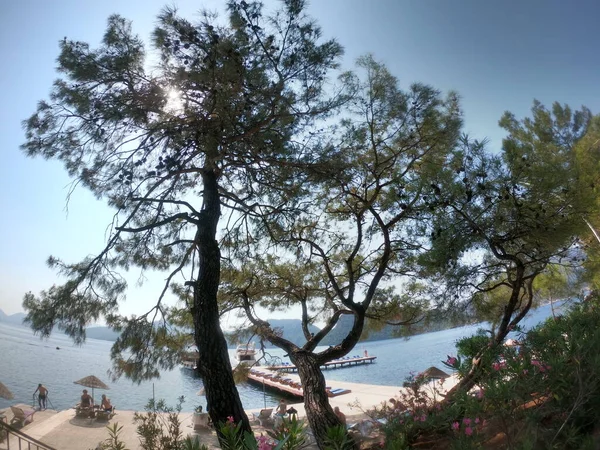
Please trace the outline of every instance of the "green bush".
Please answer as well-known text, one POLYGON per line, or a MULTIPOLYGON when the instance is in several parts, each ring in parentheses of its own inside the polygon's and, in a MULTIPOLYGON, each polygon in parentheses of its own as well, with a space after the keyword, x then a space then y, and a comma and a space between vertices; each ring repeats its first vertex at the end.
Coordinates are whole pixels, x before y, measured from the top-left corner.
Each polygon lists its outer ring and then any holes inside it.
POLYGON ((467 373, 476 354, 482 358, 482 377, 473 393, 459 393, 450 405, 431 399, 431 387, 421 375, 413 375, 403 384, 406 388, 395 405, 370 412, 388 420, 383 428, 386 448, 397 450, 409 448, 417 442, 444 442, 445 447, 454 449, 485 448, 488 440, 499 433, 504 433, 506 447, 517 449, 563 449, 600 448, 600 442, 595 438, 600 422, 600 345, 600 300, 596 297, 585 302, 574 304, 563 316, 548 320, 526 333, 519 335, 522 345, 519 349, 507 347, 494 347, 489 345, 489 337, 483 332, 457 342, 457 357, 449 356, 445 364, 458 372, 459 376, 467 373))

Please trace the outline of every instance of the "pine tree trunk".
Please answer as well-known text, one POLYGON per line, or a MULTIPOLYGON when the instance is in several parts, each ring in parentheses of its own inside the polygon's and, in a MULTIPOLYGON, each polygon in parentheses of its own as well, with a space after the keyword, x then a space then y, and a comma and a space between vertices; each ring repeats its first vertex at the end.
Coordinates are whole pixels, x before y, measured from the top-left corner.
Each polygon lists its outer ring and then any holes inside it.
POLYGON ((326 383, 318 362, 314 354, 306 352, 298 352, 290 355, 293 363, 296 365, 304 390, 304 404, 308 420, 319 448, 324 449, 324 445, 327 435, 327 430, 332 427, 341 425, 340 421, 333 411, 329 403, 326 388, 326 383))
POLYGON ((195 339, 199 352, 198 371, 203 379, 209 414, 214 424, 224 423, 230 415, 236 423, 242 422, 242 432, 251 430, 249 422, 242 405, 234 380, 226 340, 220 326, 220 319, 217 296, 220 279, 220 252, 216 238, 216 232, 220 211, 217 177, 213 170, 207 170, 203 175, 204 187, 203 206, 196 236, 196 243, 199 256, 197 278, 194 291, 194 302, 192 310, 195 332, 195 339))

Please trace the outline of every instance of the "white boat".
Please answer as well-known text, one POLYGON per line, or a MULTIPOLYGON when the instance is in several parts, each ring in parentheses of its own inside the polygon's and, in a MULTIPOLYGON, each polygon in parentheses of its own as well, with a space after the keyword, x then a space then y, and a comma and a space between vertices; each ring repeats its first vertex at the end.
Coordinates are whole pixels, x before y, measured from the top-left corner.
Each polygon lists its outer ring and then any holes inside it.
POLYGON ((256 363, 256 351, 254 342, 250 342, 252 343, 242 344, 238 345, 236 349, 235 356, 238 362, 246 364, 252 364, 256 363))
POLYGON ((195 371, 197 368, 197 364, 199 357, 199 352, 196 350, 191 350, 183 353, 182 359, 180 363, 182 368, 193 370, 195 371))

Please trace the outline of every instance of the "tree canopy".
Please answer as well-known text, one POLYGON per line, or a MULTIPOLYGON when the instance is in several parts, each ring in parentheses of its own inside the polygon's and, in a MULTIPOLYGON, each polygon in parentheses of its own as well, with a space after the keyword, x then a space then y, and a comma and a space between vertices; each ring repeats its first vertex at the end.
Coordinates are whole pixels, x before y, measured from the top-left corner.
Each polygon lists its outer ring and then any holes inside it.
POLYGON ((286 0, 272 16, 264 16, 260 2, 228 2, 228 21, 220 22, 217 17, 206 12, 196 24, 178 16, 175 9, 167 8, 159 15, 152 43, 159 60, 156 68, 150 68, 143 42, 133 33, 130 21, 111 15, 102 43, 95 50, 83 42, 65 40, 60 43, 59 72, 63 75, 55 82, 49 100, 40 102, 36 113, 25 122, 26 138, 23 148, 27 155, 61 160, 76 184, 84 186, 116 209, 106 246, 96 255, 74 264, 52 257, 48 261, 68 279, 37 297, 28 293, 23 302, 33 329, 47 336, 56 324, 80 342, 85 336, 84 325, 101 317, 123 332, 113 349, 115 375, 124 374, 137 381, 157 375, 160 368, 171 368, 179 359, 181 339, 171 331, 164 299, 170 287, 187 299, 194 322, 194 339, 200 351, 200 367, 215 424, 231 416, 249 426, 233 383, 226 343, 220 328, 217 298, 221 260, 219 242, 237 239, 227 230, 249 203, 285 204, 286 190, 294 190, 286 167, 292 167, 303 151, 292 138, 305 132, 316 119, 327 116, 344 98, 331 83, 325 96, 330 70, 335 68, 342 49, 335 40, 321 41, 319 28, 305 13, 304 0, 286 0), (118 316, 118 303, 123 300, 127 285, 119 272, 133 266, 165 272, 166 284, 143 315, 129 318, 118 316))
MULTIPOLYGON (((574 112, 568 107, 555 103, 551 111, 534 101, 532 117, 518 121, 511 113, 505 113, 499 124, 508 132, 499 155, 488 151, 484 142, 473 141, 464 136, 462 144, 451 156, 439 176, 439 184, 431 186, 439 207, 435 209, 431 230, 432 248, 421 260, 429 275, 443 281, 443 295, 451 297, 455 304, 462 302, 474 305, 484 318, 491 319, 497 324, 491 338, 492 345, 498 345, 527 313, 533 304, 535 279, 553 266, 578 267, 583 260, 578 250, 581 235, 587 233, 586 224, 581 218, 591 211, 594 192, 581 186, 582 176, 574 147, 587 131, 591 115, 587 109, 574 112)), ((475 363, 472 373, 461 380, 459 388, 471 388, 478 368, 475 363)))

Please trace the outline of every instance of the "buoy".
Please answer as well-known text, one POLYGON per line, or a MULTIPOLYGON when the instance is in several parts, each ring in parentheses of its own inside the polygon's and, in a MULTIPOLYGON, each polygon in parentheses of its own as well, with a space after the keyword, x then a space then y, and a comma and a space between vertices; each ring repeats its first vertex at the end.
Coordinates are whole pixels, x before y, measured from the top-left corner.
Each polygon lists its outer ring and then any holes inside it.
POLYGON ((60 350, 60 347, 57 346, 56 349, 59 350, 60 350))

